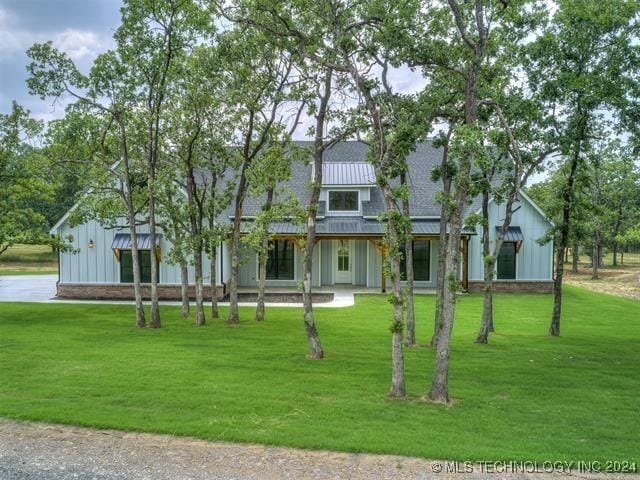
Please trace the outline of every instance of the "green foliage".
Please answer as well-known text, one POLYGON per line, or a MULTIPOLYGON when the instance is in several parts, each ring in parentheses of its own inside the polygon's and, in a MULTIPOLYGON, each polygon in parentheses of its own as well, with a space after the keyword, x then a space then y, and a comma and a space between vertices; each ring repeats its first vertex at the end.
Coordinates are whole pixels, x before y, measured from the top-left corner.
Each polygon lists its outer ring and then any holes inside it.
POLYGON ((48 236, 46 217, 36 207, 39 202, 46 202, 53 197, 55 185, 49 175, 45 159, 39 149, 35 146, 42 131, 42 123, 30 118, 29 112, 13 101, 11 113, 0 115, 0 255, 15 243, 49 244, 62 243, 59 239, 53 239, 48 236))

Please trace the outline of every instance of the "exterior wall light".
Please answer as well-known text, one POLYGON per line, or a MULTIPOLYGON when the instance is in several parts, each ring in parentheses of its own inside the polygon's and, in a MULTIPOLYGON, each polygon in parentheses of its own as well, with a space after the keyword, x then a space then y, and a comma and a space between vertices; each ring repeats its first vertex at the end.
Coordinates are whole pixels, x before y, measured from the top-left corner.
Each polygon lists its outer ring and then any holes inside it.
POLYGON ((88 243, 88 248, 92 249, 93 247, 94 249, 95 244, 93 240, 91 238, 88 243))

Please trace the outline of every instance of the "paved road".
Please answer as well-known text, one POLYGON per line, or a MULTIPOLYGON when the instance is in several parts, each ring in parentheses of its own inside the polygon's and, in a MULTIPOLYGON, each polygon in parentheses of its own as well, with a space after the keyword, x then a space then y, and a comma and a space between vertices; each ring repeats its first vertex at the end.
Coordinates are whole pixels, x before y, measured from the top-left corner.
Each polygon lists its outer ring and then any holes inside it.
POLYGON ((455 474, 433 473, 442 462, 396 456, 342 453, 205 441, 162 435, 144 434, 15 421, 0 418, 0 480, 188 480, 351 479, 358 480, 381 479, 454 479, 474 480, 482 478, 500 479, 505 478, 531 479, 538 478, 586 478, 612 480, 623 476, 580 475, 575 472, 571 476, 532 474, 504 475, 475 472, 455 474))
POLYGON ((57 275, 17 275, 13 276, 0 276, 0 302, 12 301, 21 302, 42 302, 50 300, 56 293, 56 287, 57 275))

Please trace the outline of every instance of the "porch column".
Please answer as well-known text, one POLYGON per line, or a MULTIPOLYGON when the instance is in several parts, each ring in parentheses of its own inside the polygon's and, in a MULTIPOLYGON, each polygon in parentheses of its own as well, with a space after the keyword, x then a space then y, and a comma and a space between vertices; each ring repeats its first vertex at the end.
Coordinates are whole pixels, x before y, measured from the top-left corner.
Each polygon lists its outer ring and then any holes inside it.
POLYGON ((462 252, 463 256, 462 275, 462 287, 463 291, 468 292, 468 275, 469 271, 468 264, 468 243, 470 237, 466 236, 462 238, 462 252))
POLYGON ((378 250, 380 254, 381 258, 381 292, 384 293, 386 292, 386 283, 385 270, 384 266, 386 261, 386 247, 382 241, 369 240, 370 244, 378 250))
POLYGON ((386 249, 385 245, 381 242, 380 241, 379 248, 381 256, 381 292, 384 293, 386 292, 386 278, 385 273, 386 253, 386 249))

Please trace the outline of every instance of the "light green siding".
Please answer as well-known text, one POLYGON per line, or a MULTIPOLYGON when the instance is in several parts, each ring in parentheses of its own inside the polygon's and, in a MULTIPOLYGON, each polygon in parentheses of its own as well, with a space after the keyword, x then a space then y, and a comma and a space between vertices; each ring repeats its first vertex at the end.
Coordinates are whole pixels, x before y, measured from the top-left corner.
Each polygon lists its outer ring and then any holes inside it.
MULTIPOLYGON (((519 209, 513 214, 511 225, 521 227, 524 239, 516 261, 516 280, 545 280, 550 281, 552 277, 552 259, 553 249, 551 241, 544 245, 538 245, 537 240, 544 236, 550 226, 549 222, 544 218, 528 200, 522 198, 518 205, 519 209)), ((469 280, 483 280, 483 266, 481 236, 481 228, 477 227, 478 235, 471 237, 469 244, 469 280)), ((496 231, 495 227, 501 224, 505 216, 505 204, 497 205, 492 201, 489 212, 490 238, 493 246, 496 236, 496 231)))
MULTIPOLYGON (((118 233, 130 233, 127 227, 107 229, 92 220, 84 224, 72 227, 66 222, 59 228, 59 234, 64 238, 70 235, 74 238, 71 243, 78 252, 65 252, 60 254, 60 279, 62 283, 96 283, 101 284, 120 283, 120 273, 119 264, 111 248, 114 237, 118 233), (91 239, 95 246, 89 249, 88 245, 91 239)), ((165 260, 172 244, 162 237, 160 244, 163 255, 163 260, 160 264, 160 284, 180 284, 180 266, 170 264, 165 260)), ((210 280, 210 261, 207 256, 203 256, 203 272, 206 283, 210 280)), ((194 268, 190 265, 189 271, 190 283, 195 282, 194 268)), ((138 233, 148 233, 148 227, 141 225, 138 229, 138 233)), ((217 269, 218 283, 221 283, 220 266, 218 261, 217 269)), ((226 255, 225 249, 217 255, 226 255)), ((228 278, 228 270, 225 274, 225 279, 228 278)))

